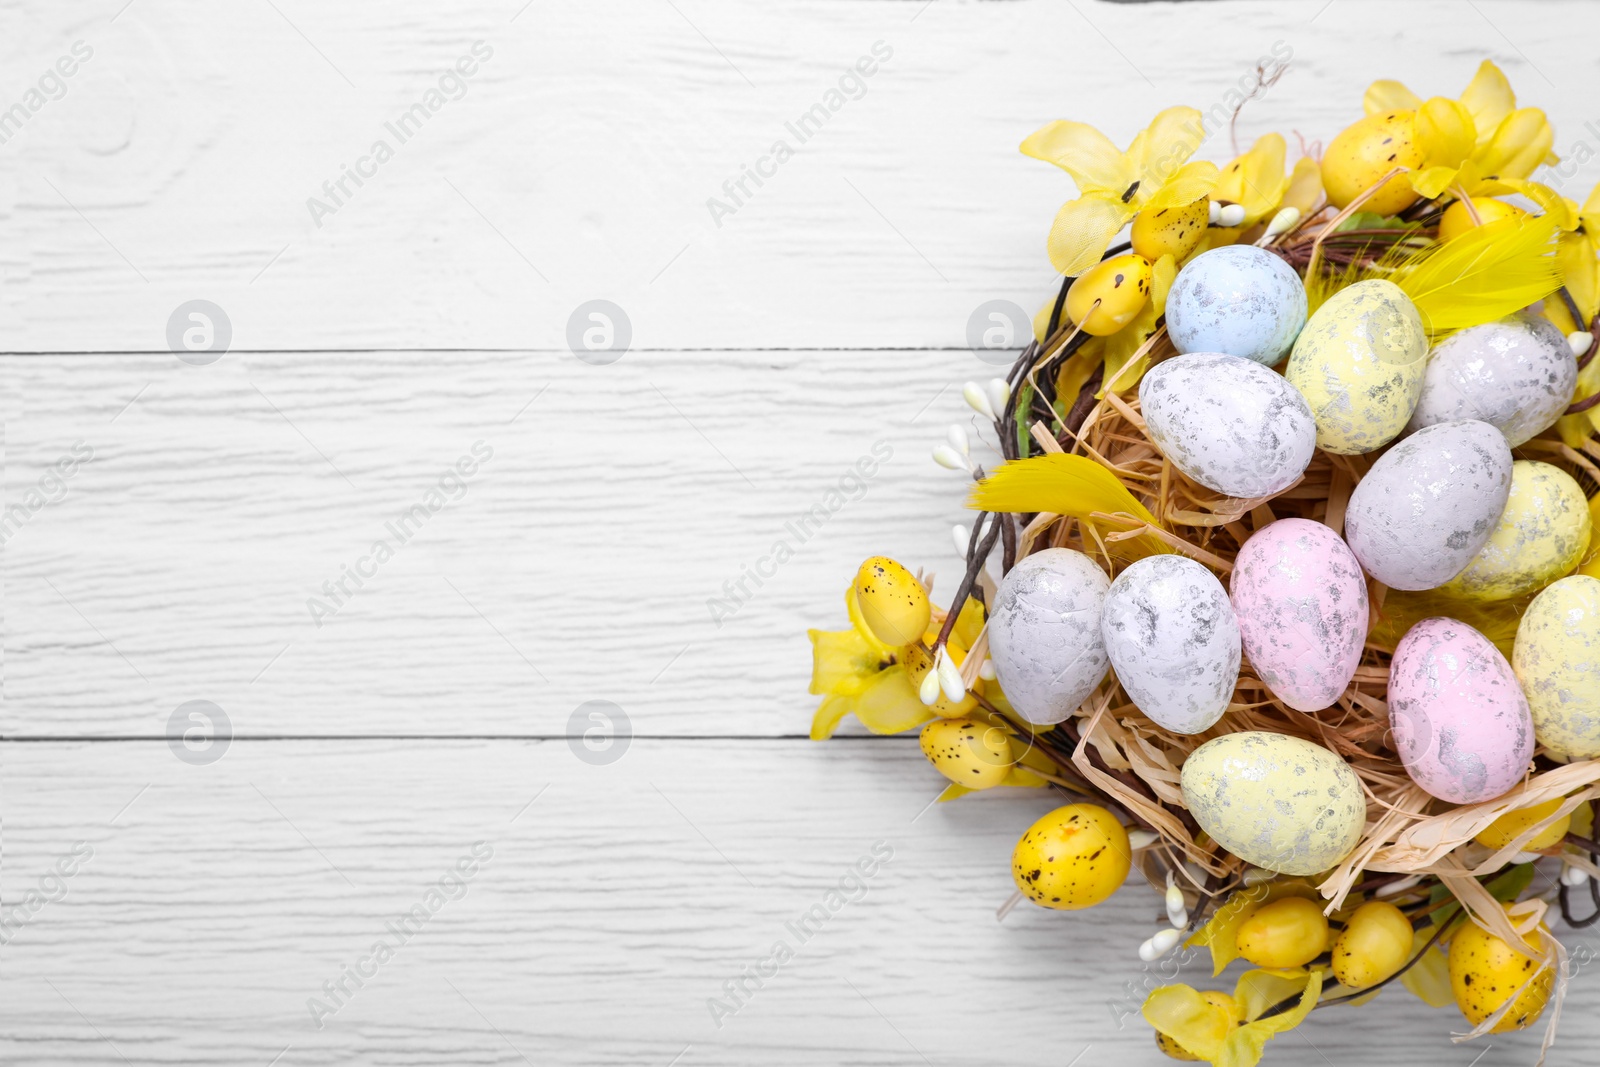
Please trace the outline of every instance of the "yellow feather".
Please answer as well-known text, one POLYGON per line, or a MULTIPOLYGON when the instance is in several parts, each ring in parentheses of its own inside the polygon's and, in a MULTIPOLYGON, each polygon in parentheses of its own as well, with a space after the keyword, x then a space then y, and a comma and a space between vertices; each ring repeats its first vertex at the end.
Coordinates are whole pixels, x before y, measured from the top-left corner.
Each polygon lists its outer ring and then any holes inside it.
POLYGON ((1393 279, 1415 303, 1429 332, 1435 334, 1491 322, 1528 306, 1556 291, 1562 281, 1555 257, 1556 222, 1548 216, 1524 217, 1513 216, 1475 227, 1449 241, 1413 256, 1399 265, 1393 279))
MULTIPOLYGON (((974 487, 968 506, 982 511, 1020 513, 1046 512, 1069 516, 1088 523, 1092 513, 1126 513, 1153 526, 1159 526, 1154 517, 1109 470, 1088 457, 1056 453, 1006 462, 974 487)), ((1129 559, 1174 551, 1158 538, 1144 536, 1116 543, 1129 559)))

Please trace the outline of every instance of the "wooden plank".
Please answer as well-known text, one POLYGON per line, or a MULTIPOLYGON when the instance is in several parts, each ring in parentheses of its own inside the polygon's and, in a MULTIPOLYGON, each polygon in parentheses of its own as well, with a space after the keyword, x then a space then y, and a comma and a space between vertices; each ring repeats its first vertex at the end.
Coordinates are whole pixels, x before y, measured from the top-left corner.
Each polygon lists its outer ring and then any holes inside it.
MULTIPOLYGON (((1458 94, 1483 55, 1502 63, 1526 102, 1545 108, 1558 128, 1557 151, 1589 143, 1592 8, 1578 0, 1526 5, 1428 0, 1386 5, 1226 2, 1175 5, 804 2, 783 7, 617 0, 597 6, 482 0, 442 8, 421 0, 319 6, 299 0, 222 11, 202 4, 107 5, 77 0, 16 20, 9 70, 43 72, 80 39, 94 54, 3 148, 16 168, 0 253, 13 260, 0 301, 10 347, 40 350, 165 350, 168 318, 184 302, 204 298, 225 308, 240 349, 472 347, 565 350, 569 317, 588 300, 606 298, 626 310, 635 347, 964 347, 971 315, 988 300, 1009 300, 1032 313, 1052 290, 1044 236, 1071 183, 1056 169, 1018 155, 1017 143, 1045 120, 1088 120, 1124 144, 1157 110, 1178 103, 1225 111, 1232 91, 1275 46, 1293 51, 1293 72, 1245 113, 1243 139, 1274 129, 1324 142, 1360 113, 1361 91, 1376 77, 1404 77, 1422 94, 1458 94), (478 68, 404 143, 387 129, 463 58, 478 68), (314 216, 307 202, 358 164, 371 172, 330 214, 314 216), (830 117, 802 143, 788 126, 819 103, 830 117), (707 203, 743 179, 734 215, 715 218, 707 203), (381 139, 395 152, 382 166, 361 163, 381 139), (780 139, 795 152, 780 166, 767 161, 780 139), (858 82, 850 73, 864 57, 876 73, 858 82), (758 165, 772 174, 758 187, 743 175, 758 165), (470 50, 481 39, 494 55, 479 64, 470 50)), ((1593 162, 1562 190, 1579 198, 1597 176, 1593 162)), ((1220 131, 1201 152, 1224 162, 1233 152, 1220 131)))
MULTIPOLYGON (((1042 792, 1004 790, 923 811, 942 782, 910 743, 639 741, 610 766, 580 763, 562 742, 236 742, 217 763, 193 767, 157 743, 8 743, 5 915, 36 888, 53 897, 5 938, 0 978, 8 1022, 0 1039, 7 1061, 41 1064, 205 1062, 220 1067, 352 1063, 777 1064, 1161 1063, 1144 1024, 1124 1014, 1146 978, 1134 950, 1162 921, 1158 896, 1134 884, 1096 911, 1054 914, 1023 905, 1000 926, 993 911, 1011 890, 1007 861, 1013 839, 1053 802, 1042 792), (365 957, 387 930, 481 840, 491 852, 455 899, 436 900, 427 920, 316 1029, 307 1001, 365 957), (804 944, 788 929, 879 843, 892 853, 804 944), (786 938, 796 953, 718 1027, 706 1002, 786 938), (46 877, 79 847, 69 878, 46 877)), ((1451 1047, 1454 1011, 1430 1012, 1400 990, 1353 1014, 1330 1008, 1272 1046, 1276 1063, 1464 1063, 1480 1049, 1451 1047)), ((1591 1062, 1595 983, 1585 971, 1574 980, 1554 1067, 1591 1062)), ((1527 1064, 1537 1041, 1526 1034, 1496 1036, 1480 1064, 1527 1064)))

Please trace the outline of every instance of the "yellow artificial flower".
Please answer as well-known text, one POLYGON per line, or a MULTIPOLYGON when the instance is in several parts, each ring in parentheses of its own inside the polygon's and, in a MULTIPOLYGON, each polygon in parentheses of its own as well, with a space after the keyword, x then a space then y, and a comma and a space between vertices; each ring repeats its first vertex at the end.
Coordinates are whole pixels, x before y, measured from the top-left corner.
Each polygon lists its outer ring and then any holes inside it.
MULTIPOLYGON (((1565 200, 1564 231, 1558 239, 1557 258, 1565 287, 1583 318, 1582 322, 1575 321, 1565 302, 1558 295, 1545 299, 1545 315, 1565 333, 1588 330, 1600 311, 1600 184, 1597 184, 1581 207, 1571 200, 1565 200)), ((1568 447, 1579 448, 1594 433, 1600 430, 1600 405, 1586 411, 1558 418, 1556 429, 1568 447)), ((1590 360, 1580 373, 1573 396, 1574 401, 1585 399, 1600 391, 1600 356, 1590 360)))
POLYGON ((1159 113, 1148 127, 1136 135, 1126 152, 1119 151, 1106 136, 1087 124, 1058 120, 1041 127, 1020 144, 1023 154, 1056 165, 1070 174, 1077 186, 1080 197, 1063 205, 1054 222, 1047 243, 1052 266, 1063 275, 1073 276, 1099 261, 1115 235, 1139 212, 1185 206, 1206 196, 1217 182, 1218 169, 1211 161, 1188 161, 1204 137, 1201 111, 1187 107, 1173 107, 1159 113))
POLYGON ((1289 187, 1290 181, 1285 171, 1286 143, 1281 134, 1269 133, 1257 139, 1251 149, 1235 159, 1222 169, 1220 176, 1210 195, 1213 200, 1237 203, 1245 208, 1245 217, 1237 229, 1249 228, 1278 208, 1289 187))
POLYGON ((1559 199, 1545 187, 1526 180, 1539 165, 1560 162, 1551 149, 1555 135, 1542 109, 1516 107, 1515 95, 1503 73, 1492 62, 1485 59, 1458 101, 1437 97, 1424 101, 1397 80, 1374 81, 1363 98, 1367 115, 1403 109, 1415 111, 1418 140, 1425 154, 1425 166, 1410 176, 1411 184, 1423 197, 1434 198, 1453 186, 1471 196, 1493 196, 1513 192, 1522 193, 1549 209, 1549 201, 1559 199))
POLYGON ((1299 1025, 1316 1005, 1322 989, 1323 972, 1251 970, 1241 976, 1232 996, 1236 1008, 1235 1025, 1218 1025, 1215 1004, 1190 986, 1179 984, 1163 986, 1149 993, 1141 1012, 1151 1026, 1195 1056, 1218 1067, 1254 1067, 1260 1061, 1266 1041, 1299 1025), (1300 999, 1292 1009, 1267 1018, 1260 1018, 1269 1008, 1298 994, 1300 999))

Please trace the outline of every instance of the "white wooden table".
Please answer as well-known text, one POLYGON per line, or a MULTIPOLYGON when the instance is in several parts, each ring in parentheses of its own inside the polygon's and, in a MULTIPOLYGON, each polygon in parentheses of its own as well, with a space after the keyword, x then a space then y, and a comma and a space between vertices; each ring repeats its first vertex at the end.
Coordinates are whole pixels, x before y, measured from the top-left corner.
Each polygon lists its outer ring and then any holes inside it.
MULTIPOLYGON (((363 3, 10 2, 2 5, 6 99, 24 105, 0 148, 0 309, 5 335, 5 669, 0 1048, 16 1064, 1123 1064, 1161 1061, 1135 1010, 1148 983, 1134 952, 1157 922, 1158 897, 1136 885, 1092 913, 1019 910, 997 925, 1012 842, 1052 799, 1011 789, 929 809, 942 783, 908 738, 808 742, 808 626, 840 628, 842 589, 859 558, 879 551, 951 575, 963 488, 926 455, 962 408, 959 383, 992 373, 965 345, 969 315, 989 299, 1035 308, 1051 288, 1043 234, 1069 183, 1015 151, 1021 137, 1051 117, 1088 119, 1124 142, 1160 106, 1217 104, 1276 42, 1293 48, 1293 71, 1241 120, 1243 138, 1274 128, 1324 140, 1358 113, 1361 90, 1376 76, 1454 96, 1486 54, 1558 124, 1558 150, 1600 141, 1594 7, 1572 2, 1065 4, 600 2, 363 3), (708 608, 878 441, 893 458, 719 626, 708 608), (612 363, 577 359, 566 343, 573 311, 598 298, 624 309, 631 347, 612 363), (168 318, 194 299, 223 309, 232 338, 216 360, 169 350, 168 318), (761 159, 877 45, 873 76, 845 81, 839 109, 782 164, 761 159), (169 745, 170 722, 192 700, 222 709, 229 737, 169 745), (845 880, 851 898, 803 943, 791 925, 845 880), (728 213, 707 207, 750 166, 768 172, 728 213), (613 704, 610 748, 584 748, 595 700, 613 704)), ((1329 1010, 1277 1043, 1268 1062, 1466 1064, 1485 1047, 1448 1044, 1462 1020, 1392 992, 1358 1014, 1329 1010)), ((1594 1063, 1596 979, 1579 974, 1552 1064, 1594 1063)), ((1529 1063, 1534 1040, 1495 1037, 1483 1065, 1529 1063)), ((1565 187, 1580 197, 1600 174, 1593 165, 1565 187)), ((1202 151, 1226 160, 1225 132, 1202 151)))

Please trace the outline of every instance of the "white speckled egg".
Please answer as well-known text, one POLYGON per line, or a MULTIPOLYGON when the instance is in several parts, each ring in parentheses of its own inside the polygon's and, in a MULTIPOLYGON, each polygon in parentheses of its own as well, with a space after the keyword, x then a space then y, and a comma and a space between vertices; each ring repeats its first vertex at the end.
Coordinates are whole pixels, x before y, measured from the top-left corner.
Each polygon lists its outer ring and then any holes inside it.
POLYGON ((1212 249, 1192 259, 1176 276, 1165 310, 1168 333, 1180 353, 1209 352, 1237 355, 1270 366, 1283 359, 1307 319, 1307 297, 1300 276, 1281 258, 1256 246, 1235 244, 1212 249))
POLYGON ((1065 548, 1051 548, 1031 554, 1017 563, 999 585, 988 623, 989 649, 1000 685, 1014 709, 1029 722, 1041 725, 1063 721, 1084 701, 1104 677, 1108 662, 1100 624, 1103 604, 1110 582, 1104 571, 1085 554, 1065 548))
POLYGON ((1512 457, 1503 435, 1485 422, 1465 420, 1428 426, 1390 448, 1358 483, 1347 505, 1344 537, 1367 573, 1391 588, 1414 591, 1435 588, 1464 570, 1490 537, 1506 505, 1511 483, 1512 457))
POLYGON ((1198 733, 1212 726, 1226 709, 1237 681, 1241 655, 1240 633, 1227 594, 1216 577, 1200 563, 1178 554, 1150 556, 1129 566, 1109 586, 1100 623, 1107 653, 1123 689, 1146 716, 1165 729, 1182 734, 1198 733))
POLYGON ((1182 765, 1181 784, 1184 801, 1202 829, 1231 853, 1258 867, 1289 875, 1312 875, 1333 867, 1356 847, 1365 828, 1366 801, 1356 774, 1339 756, 1312 742, 1282 734, 1260 731, 1241 731, 1210 740, 1192 752, 1182 765))
POLYGON ((1501 796, 1520 781, 1534 752, 1535 736, 1529 706, 1510 665, 1489 640, 1472 627, 1453 619, 1435 616, 1416 623, 1401 639, 1392 658, 1387 696, 1395 746, 1410 777, 1429 794, 1455 804, 1471 804, 1501 796))
POLYGON ((1528 702, 1537 740, 1551 750, 1568 758, 1600 758, 1600 579, 1584 575, 1574 575, 1554 582, 1535 597, 1523 614, 1515 640, 1511 664, 1528 702))
POLYGON ((1447 338, 1433 349, 1426 366, 1419 401, 1407 427, 1408 431, 1445 421, 1476 418, 1501 430, 1514 448, 1553 425, 1571 401, 1577 378, 1577 364, 1567 340, 1558 328, 1542 316, 1519 313, 1501 320, 1465 329, 1447 338))
POLYGON ((1357 282, 1332 295, 1310 318, 1296 341, 1284 375, 1305 397, 1316 417, 1318 448, 1340 455, 1371 452, 1397 437, 1406 426, 1418 400, 1426 364, 1427 338, 1416 306, 1397 285, 1384 279, 1357 282))
POLYGON ((1269 524, 1250 537, 1239 551, 1230 580, 1231 597, 1246 651, 1257 676, 1288 706, 1307 713, 1331 707, 1347 687, 1361 659, 1369 621, 1366 583, 1358 560, 1338 535, 1321 523, 1299 518, 1285 518, 1269 524))
POLYGON ((1250 498, 1270 496, 1292 485, 1304 472, 1315 451, 1315 424, 1309 408, 1297 391, 1280 375, 1257 362, 1228 354, 1196 353, 1167 360, 1148 371, 1140 383, 1141 412, 1150 438, 1170 461, 1188 477, 1210 489, 1235 497, 1250 498))
POLYGON ((1511 485, 1507 503, 1490 536, 1465 569, 1441 587, 1442 594, 1479 601, 1505 600, 1526 594, 1573 570, 1581 559, 1590 540, 1591 524, 1588 503, 1575 479, 1557 466, 1537 461, 1518 460, 1513 463, 1511 485))

